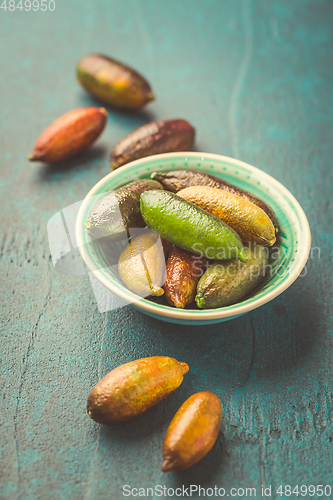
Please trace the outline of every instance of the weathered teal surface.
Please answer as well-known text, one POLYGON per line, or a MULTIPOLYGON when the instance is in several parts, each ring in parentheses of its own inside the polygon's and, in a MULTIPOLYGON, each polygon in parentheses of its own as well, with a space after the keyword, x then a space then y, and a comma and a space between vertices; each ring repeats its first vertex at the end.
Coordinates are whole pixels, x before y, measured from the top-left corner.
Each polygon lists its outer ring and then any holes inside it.
POLYGON ((333 4, 331 0, 283 0, 272 2, 265 0, 98 0, 94 1, 56 0, 55 12, 0 11, 1 53, 1 148, 1 380, 3 396, 1 408, 1 499, 122 499, 124 484, 137 488, 190 486, 236 488, 256 487, 260 499, 262 485, 272 486, 272 498, 297 498, 273 493, 281 485, 333 485, 332 318, 332 79, 332 24, 333 4), (273 175, 294 194, 306 212, 311 228, 313 250, 304 273, 287 291, 266 306, 233 321, 207 327, 175 326, 144 316, 131 307, 100 314, 88 276, 57 275, 51 262, 46 230, 47 221, 58 211, 83 198, 93 185, 109 172, 109 153, 118 139, 151 119, 186 118, 197 130, 196 149, 239 158, 273 175), (88 52, 102 52, 134 66, 149 80, 158 99, 142 112, 126 113, 110 110, 106 132, 90 152, 58 168, 29 164, 27 158, 39 133, 57 117, 73 108, 96 103, 75 83, 74 64, 88 52), (163 403, 136 420, 112 429, 101 426, 89 419, 85 410, 88 392, 103 375, 121 363, 149 355, 171 355, 191 366, 181 387, 163 403), (224 413, 219 441, 203 461, 185 472, 165 474, 160 471, 163 438, 170 420, 183 401, 195 391, 215 391, 223 403, 224 413))

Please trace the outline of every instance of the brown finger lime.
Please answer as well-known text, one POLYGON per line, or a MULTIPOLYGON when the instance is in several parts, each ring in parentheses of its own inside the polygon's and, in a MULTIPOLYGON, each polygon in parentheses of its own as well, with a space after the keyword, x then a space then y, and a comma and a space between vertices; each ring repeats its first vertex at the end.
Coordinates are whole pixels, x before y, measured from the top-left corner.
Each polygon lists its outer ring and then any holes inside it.
POLYGON ((129 420, 154 406, 176 390, 183 381, 183 375, 188 372, 189 368, 185 362, 178 362, 175 358, 164 356, 153 356, 129 362, 114 369, 98 382, 89 394, 87 405, 87 412, 92 419, 103 424, 113 424, 129 420))
POLYGON ((218 436, 222 415, 222 405, 219 398, 212 392, 207 391, 194 394, 186 400, 177 412, 170 424, 166 434, 163 446, 163 455, 164 461, 162 467, 162 472, 176 471, 180 471, 190 467, 202 459, 210 450, 213 446, 218 436))
POLYGON ((275 229, 273 223, 266 213, 260 207, 249 201, 235 194, 220 189, 207 186, 192 186, 179 191, 177 195, 198 206, 226 223, 237 232, 243 241, 248 242, 254 242, 261 245, 267 246, 271 246, 276 242, 275 229))
POLYGON ((141 108, 151 101, 156 99, 147 80, 134 69, 123 63, 110 57, 99 54, 91 54, 82 58, 78 63, 76 72, 77 78, 80 83, 90 94, 115 107, 130 109, 136 109, 141 108))
POLYGON ((98 137, 102 132, 106 124, 107 118, 107 113, 104 108, 86 107, 82 107, 71 111, 63 115, 51 124, 38 138, 32 154, 29 158, 30 161, 39 161, 47 163, 53 163, 70 158, 88 148, 98 137))

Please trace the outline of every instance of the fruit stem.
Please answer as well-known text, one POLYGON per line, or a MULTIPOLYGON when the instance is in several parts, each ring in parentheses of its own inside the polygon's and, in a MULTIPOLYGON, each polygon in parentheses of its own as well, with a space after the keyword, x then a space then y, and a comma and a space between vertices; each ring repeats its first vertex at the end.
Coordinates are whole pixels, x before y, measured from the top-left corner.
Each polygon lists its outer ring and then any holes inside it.
POLYGON ((151 295, 154 296, 161 296, 165 293, 164 292, 163 288, 159 287, 155 285, 151 284, 150 288, 151 290, 151 295))
POLYGON ((161 468, 162 472, 169 472, 173 470, 173 464, 171 460, 171 462, 166 458, 163 463, 161 468))
POLYGON ((198 307, 200 308, 204 308, 205 302, 203 298, 198 296, 198 294, 195 298, 195 301, 198 307))
POLYGON ((189 371, 189 367, 187 363, 183 362, 179 362, 180 365, 182 370, 183 375, 187 373, 189 371))
POLYGON ((245 254, 244 250, 240 250, 238 253, 238 258, 241 262, 246 263, 248 261, 248 257, 246 253, 245 254))
POLYGON ((104 107, 102 107, 98 109, 106 116, 107 117, 108 117, 108 113, 104 107))
POLYGON ((162 177, 158 172, 153 172, 150 177, 151 177, 151 179, 159 181, 163 179, 163 175, 162 177))

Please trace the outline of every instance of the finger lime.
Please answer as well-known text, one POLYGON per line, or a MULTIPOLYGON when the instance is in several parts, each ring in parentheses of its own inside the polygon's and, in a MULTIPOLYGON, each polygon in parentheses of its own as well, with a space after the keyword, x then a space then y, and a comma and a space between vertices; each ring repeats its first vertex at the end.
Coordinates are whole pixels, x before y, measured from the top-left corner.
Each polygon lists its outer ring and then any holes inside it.
POLYGON ((238 234, 226 224, 217 218, 193 204, 172 193, 165 191, 152 190, 141 193, 140 200, 140 211, 145 222, 150 228, 155 230, 164 238, 178 246, 184 249, 206 258, 221 260, 236 258, 240 259, 242 262, 246 262, 247 256, 243 248, 242 242, 238 234))

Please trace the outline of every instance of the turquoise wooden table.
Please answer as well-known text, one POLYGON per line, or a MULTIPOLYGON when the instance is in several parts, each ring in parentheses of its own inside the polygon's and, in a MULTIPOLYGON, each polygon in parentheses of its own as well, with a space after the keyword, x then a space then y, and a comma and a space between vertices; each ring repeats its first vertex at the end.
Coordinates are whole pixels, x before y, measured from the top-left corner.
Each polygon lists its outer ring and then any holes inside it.
MULTIPOLYGON (((333 489, 332 314, 331 292, 332 264, 332 23, 333 5, 331 0, 179 0, 128 0, 64 1, 46 2, 47 11, 19 9, 19 2, 6 0, 7 10, 0 8, 1 60, 1 303, 1 477, 0 496, 1 500, 70 499, 100 500, 142 497, 157 498, 218 498, 223 495, 242 499, 252 493, 245 488, 256 488, 256 498, 297 498, 295 486, 299 485, 299 498, 317 498, 327 484, 333 489), (100 314, 88 276, 58 274, 52 266, 46 228, 48 220, 58 211, 82 199, 94 184, 109 172, 108 156, 114 144, 133 129, 153 119, 184 117, 197 129, 196 150, 232 156, 256 166, 282 182, 297 198, 308 217, 312 234, 312 250, 302 277, 272 302, 235 320, 207 327, 176 326, 146 317, 130 306, 100 314), (75 82, 74 68, 79 58, 90 52, 104 53, 130 64, 148 78, 158 99, 143 111, 134 113, 109 110, 107 129, 91 151, 56 168, 26 161, 40 132, 58 116, 76 107, 97 104, 75 82), (86 395, 101 377, 115 367, 130 360, 153 355, 170 355, 190 364, 186 382, 174 394, 146 414, 126 424, 108 428, 95 423, 86 416, 86 395), (225 409, 218 442, 202 462, 181 473, 161 473, 162 443, 168 424, 181 403, 192 393, 205 390, 216 392, 225 409)), ((321 498, 330 498, 328 487, 321 498)))

